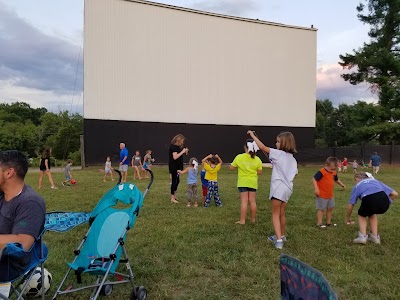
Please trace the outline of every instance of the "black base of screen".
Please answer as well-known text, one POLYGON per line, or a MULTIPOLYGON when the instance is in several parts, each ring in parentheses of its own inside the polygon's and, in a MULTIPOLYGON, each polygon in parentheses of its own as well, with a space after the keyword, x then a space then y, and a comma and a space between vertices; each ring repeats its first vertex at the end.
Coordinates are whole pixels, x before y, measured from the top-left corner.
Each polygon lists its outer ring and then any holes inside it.
MULTIPOLYGON (((186 137, 185 146, 189 147, 189 154, 184 160, 186 164, 190 157, 195 157, 199 160, 211 153, 220 155, 224 163, 230 163, 236 155, 242 153, 245 142, 248 137, 247 133, 248 129, 255 130, 259 138, 268 146, 275 147, 276 135, 283 131, 293 132, 298 148, 310 148, 314 146, 314 127, 285 127, 263 126, 220 125, 210 124, 185 124, 150 122, 122 121, 88 119, 84 119, 84 135, 85 161, 87 166, 93 165, 104 164, 106 157, 110 156, 114 167, 119 159, 119 143, 124 142, 129 152, 129 160, 139 149, 142 159, 147 149, 153 150, 152 156, 156 159, 156 163, 168 163, 168 148, 173 137, 180 132, 186 137)), ((260 154, 261 160, 266 161, 265 156, 260 154)))

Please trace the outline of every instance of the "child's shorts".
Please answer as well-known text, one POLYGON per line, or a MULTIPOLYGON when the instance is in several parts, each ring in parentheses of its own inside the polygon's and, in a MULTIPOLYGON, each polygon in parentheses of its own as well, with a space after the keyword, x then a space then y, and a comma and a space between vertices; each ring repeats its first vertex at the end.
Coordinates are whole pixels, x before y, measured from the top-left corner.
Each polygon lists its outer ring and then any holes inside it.
POLYGON ((64 177, 66 178, 66 182, 67 181, 71 180, 71 177, 69 176, 64 177))
POLYGON ((108 174, 108 173, 112 173, 111 169, 105 169, 105 173, 108 174))
POLYGON ((143 169, 147 169, 148 167, 148 163, 147 162, 143 164, 143 169))
POLYGON ((256 189, 247 187, 238 187, 238 189, 240 193, 245 192, 256 192, 256 189))
POLYGON ((208 191, 208 187, 206 186, 202 186, 202 194, 203 196, 207 196, 208 191))
POLYGON ((316 209, 319 210, 325 211, 326 210, 329 208, 331 208, 335 207, 335 202, 334 198, 327 199, 323 198, 316 197, 316 209))
POLYGON ((361 205, 358 211, 358 215, 362 216, 363 217, 369 217, 375 214, 383 214, 388 210, 390 206, 390 202, 386 193, 382 191, 382 192, 375 193, 364 197, 362 199, 361 205))

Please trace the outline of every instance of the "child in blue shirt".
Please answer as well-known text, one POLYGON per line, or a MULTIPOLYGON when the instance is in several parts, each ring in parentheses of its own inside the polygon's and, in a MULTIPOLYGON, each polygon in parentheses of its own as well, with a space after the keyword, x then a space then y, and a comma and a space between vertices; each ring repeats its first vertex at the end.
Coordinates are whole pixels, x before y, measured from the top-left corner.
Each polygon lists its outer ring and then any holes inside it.
POLYGON ((208 181, 209 180, 205 179, 206 171, 203 166, 200 177, 201 177, 202 186, 203 206, 204 206, 205 199, 207 195, 208 191, 208 181))
POLYGON ((192 198, 194 201, 194 207, 198 207, 197 183, 198 171, 198 161, 196 158, 192 157, 189 161, 189 165, 186 169, 182 171, 178 171, 179 174, 183 174, 188 173, 187 182, 188 186, 187 190, 187 194, 188 198, 187 207, 190 207, 192 203, 192 198))
POLYGON ((398 197, 398 193, 390 187, 377 180, 372 177, 372 174, 364 172, 355 174, 355 178, 356 184, 352 190, 349 203, 347 209, 347 224, 351 223, 351 214, 354 206, 357 202, 358 199, 361 199, 361 204, 358 211, 359 229, 358 237, 352 241, 355 243, 360 244, 364 244, 368 241, 376 244, 380 244, 380 237, 378 233, 378 221, 377 214, 384 214, 388 209, 393 200, 398 197), (368 235, 367 233, 367 217, 369 220, 371 233, 368 235))

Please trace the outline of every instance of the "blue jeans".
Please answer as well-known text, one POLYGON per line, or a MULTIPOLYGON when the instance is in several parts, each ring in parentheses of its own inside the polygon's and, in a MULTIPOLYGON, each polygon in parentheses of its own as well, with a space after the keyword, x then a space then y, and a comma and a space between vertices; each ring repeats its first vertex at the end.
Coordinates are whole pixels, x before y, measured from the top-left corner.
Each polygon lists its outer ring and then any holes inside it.
POLYGON ((216 205, 218 207, 222 206, 222 203, 220 199, 218 188, 218 182, 214 181, 210 181, 208 182, 207 191, 207 195, 205 199, 204 206, 204 207, 208 207, 211 201, 212 196, 213 197, 216 205))

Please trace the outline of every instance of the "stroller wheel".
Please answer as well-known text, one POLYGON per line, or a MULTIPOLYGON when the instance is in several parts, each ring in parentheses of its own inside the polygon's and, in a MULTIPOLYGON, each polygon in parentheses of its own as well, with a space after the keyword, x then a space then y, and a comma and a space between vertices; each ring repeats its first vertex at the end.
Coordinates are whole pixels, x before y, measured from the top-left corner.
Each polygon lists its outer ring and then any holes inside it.
POLYGON ((104 296, 108 296, 112 293, 113 287, 112 285, 106 284, 101 288, 100 294, 104 296))
POLYGON ((147 290, 142 286, 141 286, 137 288, 136 293, 136 299, 139 300, 146 300, 147 298, 147 290))

